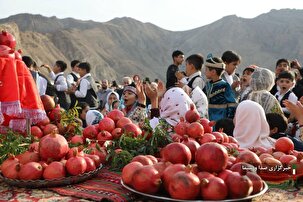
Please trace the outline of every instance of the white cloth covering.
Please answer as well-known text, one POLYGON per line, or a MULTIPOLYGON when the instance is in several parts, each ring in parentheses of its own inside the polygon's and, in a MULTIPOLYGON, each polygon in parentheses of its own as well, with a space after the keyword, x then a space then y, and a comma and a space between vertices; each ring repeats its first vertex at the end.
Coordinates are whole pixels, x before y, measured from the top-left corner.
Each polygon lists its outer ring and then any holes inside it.
POLYGON ((235 116, 234 123, 235 121, 235 126, 233 134, 238 141, 240 145, 240 147, 245 148, 249 148, 259 146, 261 146, 265 148, 269 148, 274 146, 275 140, 269 137, 270 133, 270 129, 266 119, 265 113, 261 105, 253 101, 245 100, 238 105, 235 116))

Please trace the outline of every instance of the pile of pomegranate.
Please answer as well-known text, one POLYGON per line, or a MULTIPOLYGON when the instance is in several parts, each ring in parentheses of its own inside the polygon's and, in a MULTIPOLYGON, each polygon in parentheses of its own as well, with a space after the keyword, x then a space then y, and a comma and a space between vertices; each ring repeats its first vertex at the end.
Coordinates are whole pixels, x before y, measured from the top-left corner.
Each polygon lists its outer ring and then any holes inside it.
POLYGON ((134 157, 132 161, 123 168, 122 173, 122 179, 123 183, 143 193, 168 196, 174 199, 189 200, 201 199, 206 200, 213 200, 236 199, 242 198, 259 193, 264 187, 264 183, 261 177, 287 175, 290 179, 293 175, 291 174, 303 175, 303 153, 294 150, 294 146, 291 140, 286 137, 281 138, 277 140, 274 148, 267 149, 260 147, 256 147, 249 149, 240 148, 236 140, 221 131, 213 132, 212 127, 213 123, 199 117, 196 108, 192 107, 185 115, 185 120, 181 119, 174 129, 175 133, 172 135, 174 142, 168 145, 161 150, 161 157, 159 158, 149 155, 141 155, 134 157))

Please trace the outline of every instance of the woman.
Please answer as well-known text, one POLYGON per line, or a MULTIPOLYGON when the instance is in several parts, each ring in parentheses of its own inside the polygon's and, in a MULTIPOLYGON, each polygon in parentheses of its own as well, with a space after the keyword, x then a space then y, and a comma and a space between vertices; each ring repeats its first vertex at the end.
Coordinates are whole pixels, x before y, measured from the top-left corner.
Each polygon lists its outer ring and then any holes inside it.
POLYGON ((261 105, 253 101, 245 100, 238 105, 235 116, 234 120, 235 126, 233 134, 234 138, 238 140, 240 147, 245 148, 249 148, 254 147, 261 146, 265 148, 269 148, 274 146, 275 140, 269 137, 270 133, 270 129, 266 119, 265 113, 261 105))
POLYGON ((111 92, 110 92, 107 94, 105 108, 107 112, 109 112, 113 109, 112 107, 112 103, 117 100, 119 100, 119 94, 117 92, 113 91, 111 92))
POLYGON ((273 86, 275 81, 274 74, 269 70, 265 68, 256 68, 253 74, 252 74, 250 86, 252 90, 252 91, 248 96, 248 100, 251 100, 256 102, 260 104, 263 108, 266 114, 269 113, 274 113, 283 114, 283 112, 281 107, 278 101, 269 91, 273 86))

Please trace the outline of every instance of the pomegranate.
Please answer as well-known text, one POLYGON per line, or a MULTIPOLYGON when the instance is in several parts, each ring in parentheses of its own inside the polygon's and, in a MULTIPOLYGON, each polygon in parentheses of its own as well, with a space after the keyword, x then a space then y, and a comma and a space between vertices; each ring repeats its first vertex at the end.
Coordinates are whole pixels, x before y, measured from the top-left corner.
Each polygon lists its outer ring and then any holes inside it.
POLYGON ((90 125, 88 126, 85 128, 84 128, 82 133, 84 138, 93 139, 95 139, 97 136, 98 132, 95 126, 94 125, 90 125))
POLYGON ((185 120, 190 123, 191 123, 195 122, 199 120, 200 116, 197 110, 196 109, 195 105, 192 103, 190 104, 190 108, 185 114, 185 120))
POLYGON ((35 137, 39 138, 43 137, 43 133, 41 129, 37 126, 31 126, 31 135, 35 136, 35 137))
POLYGON ((100 144, 103 145, 106 141, 114 139, 113 138, 113 137, 111 133, 107 131, 103 130, 104 131, 99 132, 97 136, 97 139, 100 144))
POLYGON ((106 161, 107 153, 107 152, 105 148, 103 147, 98 146, 98 143, 96 147, 91 147, 90 153, 91 155, 95 155, 99 156, 100 160, 102 164, 105 164, 107 160, 106 161))
POLYGON ((92 159, 93 160, 94 160, 96 167, 99 167, 101 163, 101 160, 99 156, 98 155, 88 154, 84 154, 84 157, 88 157, 92 159))
POLYGON ((125 124, 122 129, 123 133, 132 135, 133 137, 137 137, 142 134, 142 130, 139 127, 139 126, 133 123, 127 123, 129 124, 125 124))
POLYGON ((197 151, 195 156, 196 162, 198 166, 201 171, 206 171, 211 173, 215 172, 218 173, 225 169, 227 165, 228 161, 228 154, 226 149, 221 145, 217 143, 211 143, 206 143, 199 147, 197 151))
POLYGON ((29 150, 32 151, 38 152, 39 150, 39 142, 34 142, 29 145, 29 150))
POLYGON ((151 155, 145 155, 146 157, 150 159, 153 163, 153 164, 158 163, 158 160, 155 156, 151 155))
POLYGON ((51 133, 59 133, 58 127, 56 125, 52 124, 47 124, 43 129, 43 134, 46 135, 50 134, 51 133))
POLYGON ((171 165, 173 164, 169 162, 158 162, 152 165, 156 170, 158 170, 159 173, 162 178, 163 174, 163 173, 166 168, 171 165))
POLYGON ((20 163, 16 161, 13 161, 9 163, 9 166, 3 167, 3 163, 1 166, 1 171, 4 177, 5 176, 7 178, 14 179, 18 179, 19 177, 19 173, 21 166, 21 164, 20 163))
POLYGON ((239 147, 239 144, 237 140, 233 137, 232 136, 228 136, 229 140, 229 143, 234 143, 238 145, 239 147))
POLYGON ((189 200, 193 200, 197 198, 199 196, 200 192, 200 179, 194 174, 186 170, 187 171, 180 171, 174 174, 170 180, 168 187, 168 191, 171 197, 171 198, 176 199, 189 200))
POLYGON ((94 160, 88 157, 84 156, 84 158, 86 162, 87 166, 85 172, 89 172, 92 171, 96 169, 96 166, 94 160))
POLYGON ((263 163, 264 165, 269 167, 282 166, 282 163, 278 160, 274 158, 270 157, 267 157, 263 159, 263 163))
POLYGON ((113 139, 119 139, 122 135, 123 133, 121 128, 115 128, 111 133, 113 137, 113 139))
POLYGON ((40 97, 44 107, 45 111, 48 112, 55 108, 55 102, 53 98, 51 96, 47 95, 44 95, 40 96, 40 97))
POLYGON ((113 109, 113 110, 107 113, 107 117, 110 118, 116 123, 122 118, 124 117, 124 113, 121 111, 117 109, 113 109))
POLYGON ((168 191, 168 187, 170 183, 172 178, 174 175, 175 174, 180 171, 185 171, 186 167, 184 164, 173 164, 166 167, 166 168, 163 172, 162 177, 163 183, 166 190, 167 191, 168 191))
POLYGON ((46 125, 50 123, 50 121, 48 117, 46 117, 46 118, 36 124, 36 125, 42 129, 43 130, 46 125))
POLYGON ((72 137, 70 141, 72 144, 77 145, 83 145, 84 143, 83 136, 77 135, 76 135, 72 137))
POLYGON ((221 132, 218 132, 216 131, 211 133, 216 137, 216 142, 221 143, 225 142, 224 141, 224 137, 221 132))
POLYGON ((0 45, 4 45, 7 46, 12 49, 15 49, 16 44, 16 40, 14 36, 10 33, 4 30, 3 29, 0 35, 0 45))
POLYGON ((272 155, 275 159, 279 160, 281 157, 285 155, 286 154, 280 151, 275 151, 277 152, 273 152, 272 155))
POLYGON ((63 163, 57 161, 53 161, 55 162, 50 163, 45 169, 43 173, 43 178, 46 179, 55 179, 64 178, 66 175, 65 167, 63 163))
POLYGON ((49 119, 53 122, 57 123, 60 122, 61 118, 61 114, 65 112, 65 110, 64 109, 59 107, 59 104, 58 106, 51 110, 48 114, 49 119))
POLYGON ((65 138, 61 135, 52 133, 41 138, 39 145, 39 153, 42 160, 49 160, 47 159, 59 160, 64 157, 67 153, 69 149, 68 143, 67 142, 65 138))
POLYGON ((132 179, 134 172, 143 166, 143 164, 137 161, 133 162, 132 162, 123 167, 122 172, 122 173, 121 177, 123 182, 128 185, 131 185, 132 181, 132 179))
POLYGON ((189 123, 185 122, 184 118, 182 117, 180 117, 180 122, 179 122, 174 126, 174 130, 177 134, 182 136, 186 134, 187 127, 189 126, 189 123))
POLYGON ((256 172, 256 170, 257 168, 252 165, 248 163, 242 162, 238 162, 231 166, 230 170, 234 172, 238 172, 240 175, 244 175, 248 172, 256 172))
POLYGON ((172 133, 174 134, 171 134, 172 141, 175 142, 181 142, 183 140, 183 136, 180 135, 176 133, 172 133))
POLYGON ((263 161, 266 157, 274 157, 272 155, 267 153, 264 153, 260 155, 259 158, 261 161, 262 163, 263 161))
POLYGON ((82 174, 86 171, 87 165, 86 161, 84 157, 78 156, 75 154, 74 156, 70 158, 66 161, 66 166, 65 164, 68 173, 71 175, 78 175, 82 174))
POLYGON ((228 194, 228 189, 225 183, 221 178, 217 177, 209 177, 211 178, 203 179, 201 182, 201 195, 204 200, 222 200, 226 198, 228 194))
POLYGON ((131 162, 139 162, 143 165, 153 165, 153 161, 149 158, 147 156, 141 155, 137 155, 139 156, 135 156, 132 160, 131 162))
POLYGON ((264 153, 266 153, 267 149, 263 147, 259 146, 257 147, 248 148, 250 149, 250 150, 259 156, 264 153))
POLYGON ((76 154, 78 156, 84 157, 84 153, 83 151, 79 151, 81 150, 77 147, 74 147, 70 148, 65 156, 65 159, 68 159, 72 157, 76 154))
POLYGON ((203 144, 207 142, 216 142, 216 138, 213 134, 209 133, 204 133, 202 137, 198 139, 198 140, 200 144, 203 144))
POLYGON ((186 131, 187 135, 188 135, 193 138, 200 138, 202 137, 204 133, 204 129, 202 125, 201 124, 197 122, 195 122, 191 123, 187 128, 186 131))
POLYGON ((40 163, 36 162, 30 162, 23 165, 21 165, 19 173, 18 172, 19 179, 24 180, 36 180, 41 178, 43 174, 43 169, 40 163))
POLYGON ((210 173, 205 171, 200 171, 202 172, 198 172, 197 175, 201 182, 202 182, 203 179, 207 179, 213 177, 214 177, 216 176, 210 173))
POLYGON ((215 123, 214 121, 210 121, 206 118, 201 118, 199 121, 202 126, 203 126, 205 134, 206 133, 212 133, 212 126, 216 125, 215 124, 215 123))
POLYGON ((99 123, 99 129, 100 131, 104 130, 110 132, 115 129, 115 122, 110 118, 106 117, 102 119, 99 123))
POLYGON ((281 156, 279 160, 280 160, 280 162, 284 165, 290 165, 288 164, 292 161, 297 161, 297 158, 293 155, 285 155, 281 156))
POLYGON ((123 117, 117 121, 116 126, 118 128, 123 128, 126 124, 131 123, 133 122, 127 117, 123 117))
POLYGON ((136 189, 138 191, 149 194, 153 194, 157 193, 160 187, 161 183, 161 177, 158 171, 152 166, 142 166, 135 170, 132 177, 132 181, 131 183, 135 190, 136 189))
POLYGON ((174 164, 179 163, 181 163, 187 165, 189 164, 192 158, 192 155, 190 149, 185 145, 181 143, 174 142, 167 145, 162 149, 161 154, 164 161, 168 161, 174 164))
POLYGON ((7 169, 8 168, 10 169, 11 168, 11 164, 14 163, 19 163, 19 159, 17 158, 13 155, 9 154, 8 158, 6 160, 5 159, 1 165, 1 169, 2 171, 7 169))
POLYGON ((276 151, 280 151, 285 153, 288 154, 290 153, 290 151, 294 150, 294 145, 292 141, 292 140, 287 137, 282 137, 278 139, 277 139, 275 143, 275 147, 276 151))
POLYGON ((252 182, 253 186, 253 190, 251 194, 256 194, 260 192, 261 191, 262 191, 264 184, 263 186, 263 182, 260 176, 254 173, 250 172, 249 171, 246 175, 252 182))
POLYGON ((225 182, 227 178, 230 173, 233 173, 233 171, 226 169, 224 170, 218 174, 219 179, 220 178, 225 182))
POLYGON ((228 188, 229 196, 232 198, 243 198, 248 196, 252 193, 253 189, 253 185, 251 180, 246 176, 241 176, 239 173, 235 172, 230 174, 229 174, 225 182, 228 188))
POLYGON ((242 151, 244 152, 239 152, 241 153, 237 156, 236 160, 236 164, 238 162, 245 162, 250 164, 256 167, 257 167, 261 165, 261 161, 257 155, 251 151, 242 151))
POLYGON ((27 151, 23 153, 16 156, 17 159, 19 159, 19 161, 21 164, 25 164, 29 162, 38 162, 40 161, 40 157, 38 152, 32 151, 27 151))
POLYGON ((181 143, 185 144, 190 150, 192 158, 191 162, 194 162, 195 160, 195 155, 196 151, 200 146, 200 144, 196 141, 194 140, 196 139, 189 138, 189 137, 185 135, 182 142, 181 143))

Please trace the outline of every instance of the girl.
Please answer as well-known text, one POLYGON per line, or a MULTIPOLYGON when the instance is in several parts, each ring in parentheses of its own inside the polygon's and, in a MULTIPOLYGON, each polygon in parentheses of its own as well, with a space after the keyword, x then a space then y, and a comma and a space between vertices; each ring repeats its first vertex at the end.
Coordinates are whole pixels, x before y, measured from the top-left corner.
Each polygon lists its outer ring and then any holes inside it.
POLYGON ((117 92, 113 91, 112 91, 107 94, 105 108, 107 112, 109 112, 113 109, 112 107, 112 103, 117 100, 119 100, 119 94, 117 92))

